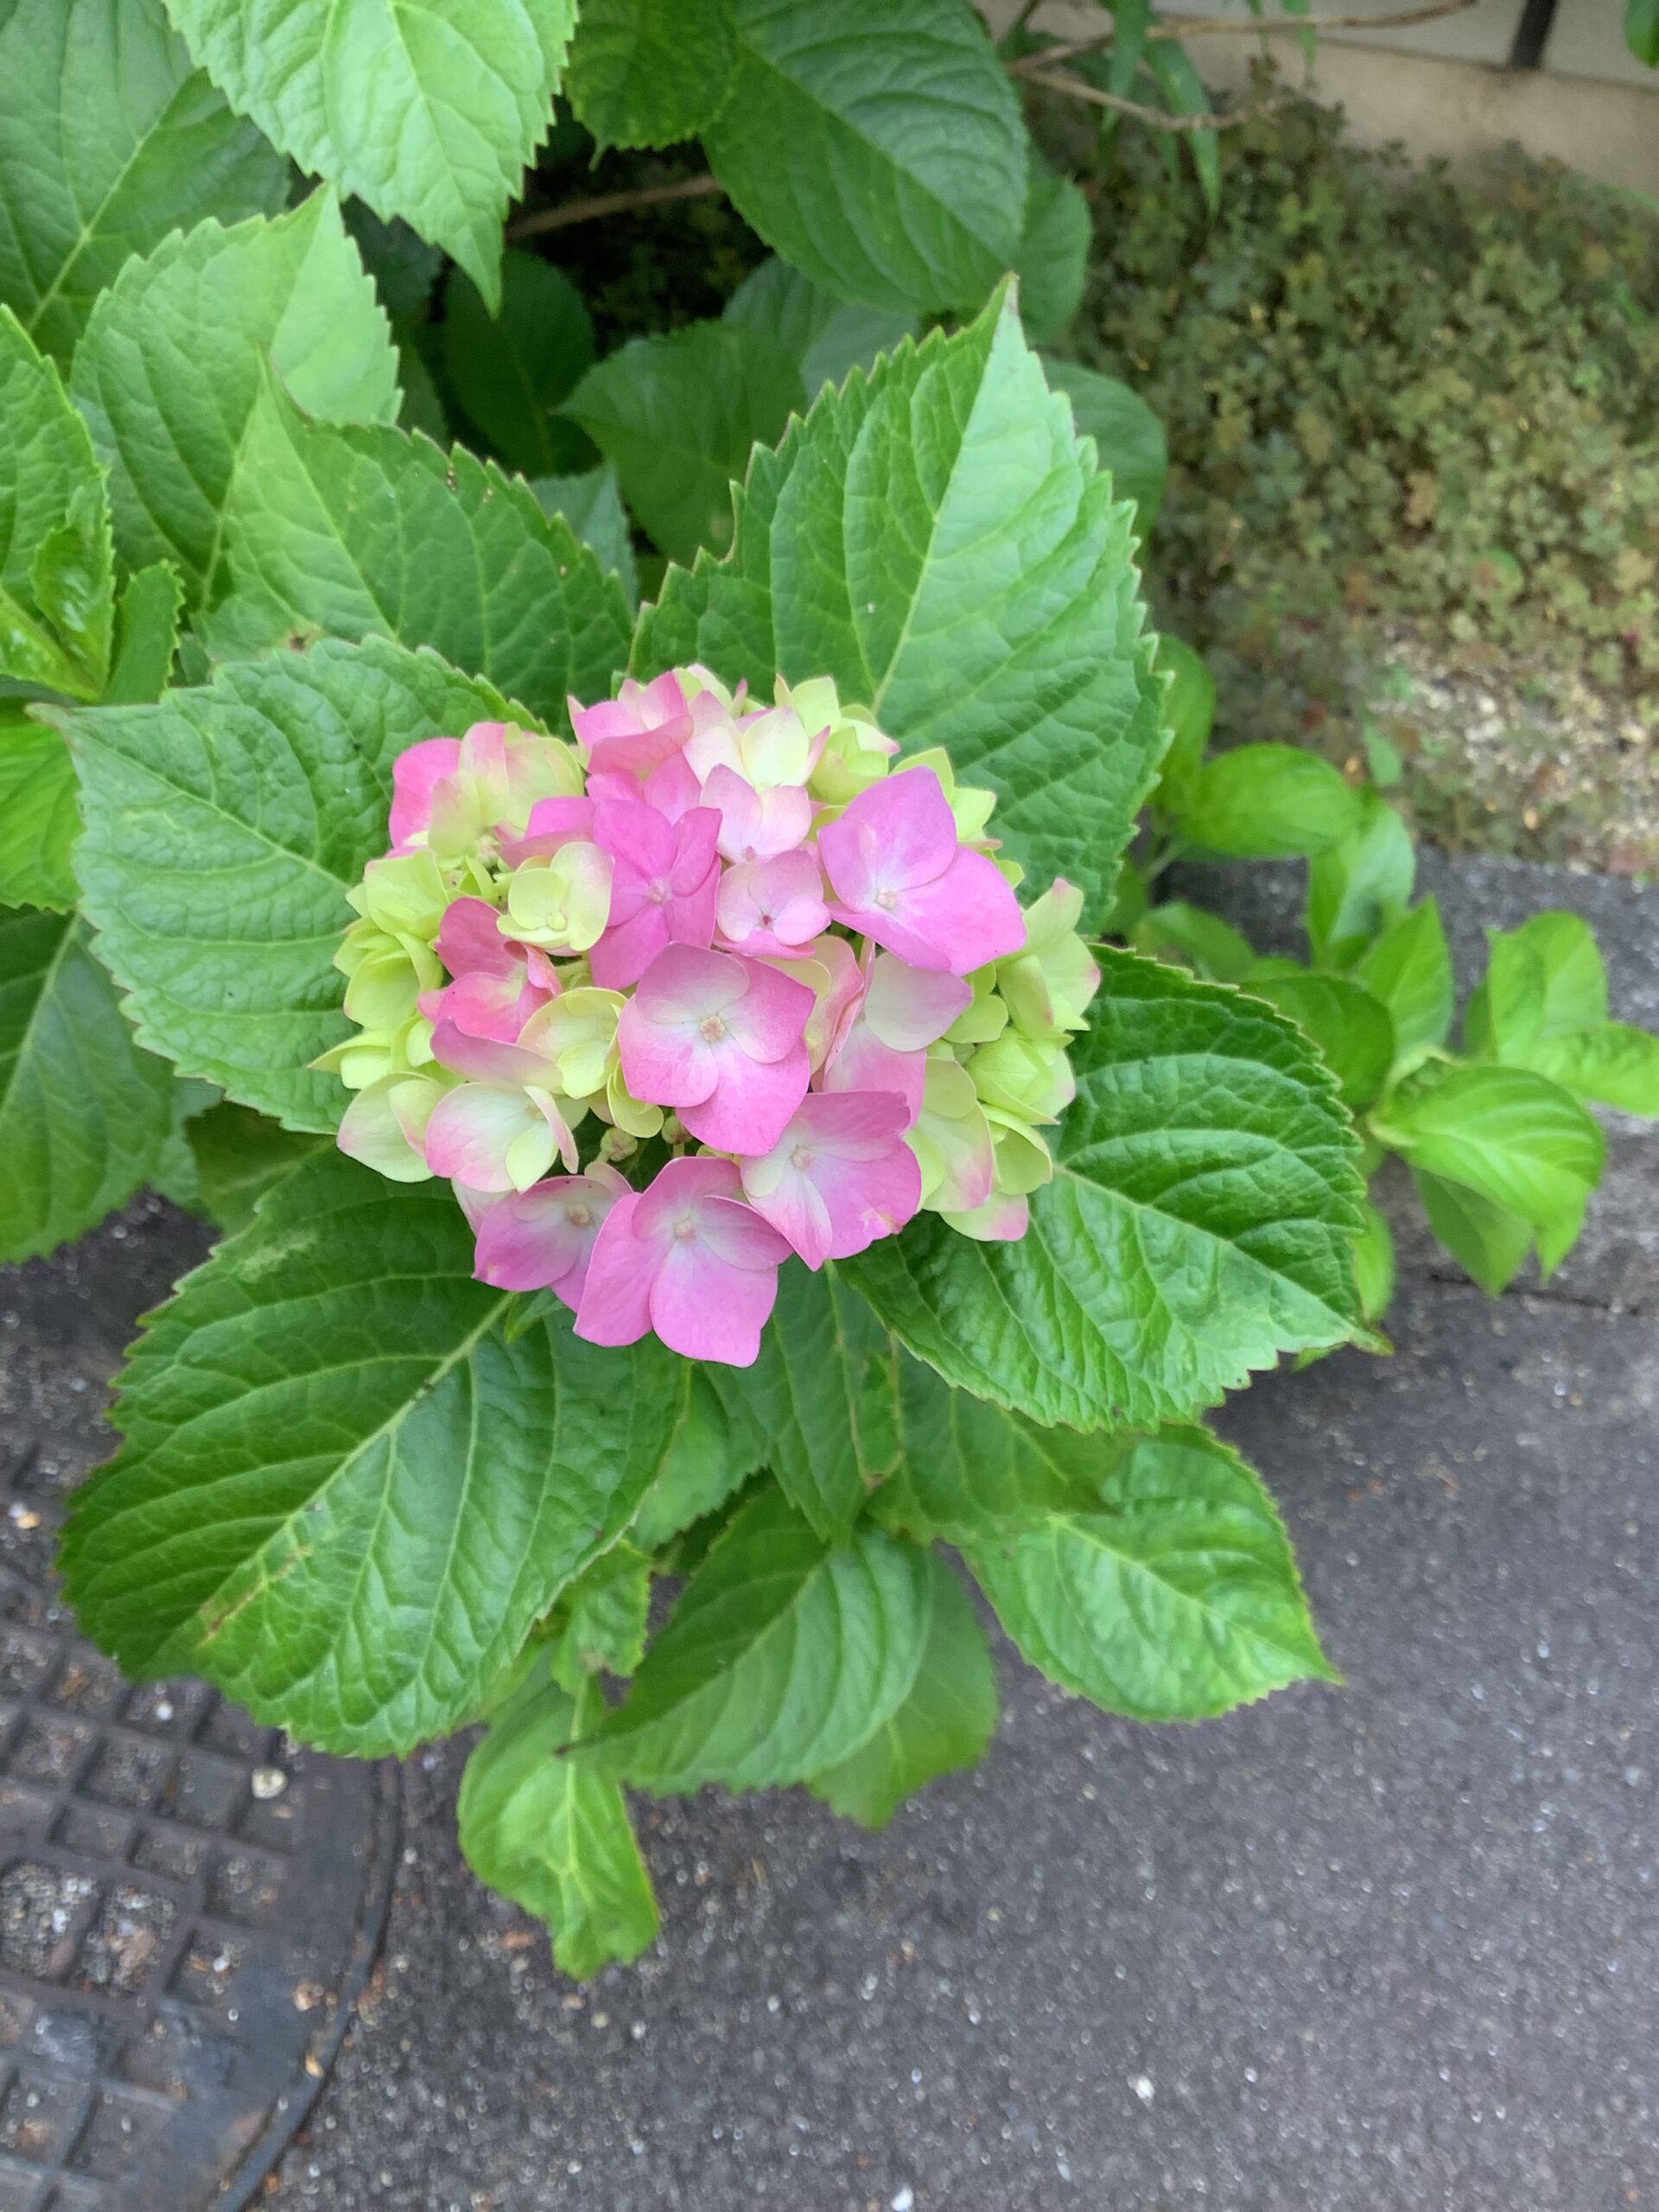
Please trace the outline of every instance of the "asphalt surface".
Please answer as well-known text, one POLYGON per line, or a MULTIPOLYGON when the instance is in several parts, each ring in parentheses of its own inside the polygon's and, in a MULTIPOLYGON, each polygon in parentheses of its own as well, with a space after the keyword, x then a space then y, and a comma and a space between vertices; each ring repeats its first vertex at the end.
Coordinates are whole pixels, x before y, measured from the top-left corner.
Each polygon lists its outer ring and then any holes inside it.
MULTIPOLYGON (((652 1956, 580 1992, 555 1974, 532 1925, 484 1893, 458 1859, 452 1824, 460 1747, 410 1763, 404 1859, 384 1957, 334 2075, 270 2199, 276 2212, 636 2212, 786 2204, 810 2212, 1659 2212, 1659 1612, 1651 1596, 1659 1498, 1659 1142, 1623 1129, 1586 1244, 1554 1285, 1489 1305, 1409 1236, 1391 1362, 1345 1354, 1258 1384, 1224 1418, 1280 1497, 1343 1688, 1304 1688, 1203 1728, 1134 1728, 1059 1695, 1003 1650, 1004 1729, 981 1770, 937 1785, 872 1838, 794 1795, 642 1808, 665 1931, 652 1956)), ((0 1282, 1 1339, 74 1454, 89 1449, 88 1401, 119 1329, 194 1233, 143 1212, 125 1236, 0 1282)), ((1659 1023, 1659 901, 1626 887, 1489 862, 1457 873, 1453 936, 1554 903, 1590 906, 1607 938, 1617 1011, 1659 1023)))

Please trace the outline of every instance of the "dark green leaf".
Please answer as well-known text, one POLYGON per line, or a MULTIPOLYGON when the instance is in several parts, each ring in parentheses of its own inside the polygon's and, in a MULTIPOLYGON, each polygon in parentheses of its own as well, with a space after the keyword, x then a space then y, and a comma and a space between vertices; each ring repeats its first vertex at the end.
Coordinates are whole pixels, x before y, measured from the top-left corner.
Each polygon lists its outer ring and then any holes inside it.
POLYGON ((1185 901, 1163 902, 1143 915, 1129 934, 1135 949, 1147 956, 1187 966, 1211 981, 1239 982, 1257 966, 1257 954, 1244 936, 1216 914, 1185 901))
POLYGON ((102 703, 115 705, 151 703, 159 701, 169 678, 177 648, 182 590, 176 573, 168 563, 157 563, 130 577, 117 607, 114 658, 102 703))
POLYGON ((575 537, 593 550, 604 572, 620 578, 631 613, 639 604, 639 582, 628 518, 622 503, 614 469, 607 463, 578 476, 539 478, 530 486, 546 514, 562 516, 575 537))
MULTIPOLYGON (((1211 113, 1212 103, 1201 75, 1181 45, 1173 40, 1147 42, 1142 59, 1161 93, 1163 105, 1170 114, 1179 117, 1199 116, 1211 113)), ((1215 131, 1200 130, 1182 132, 1207 208, 1212 217, 1218 212, 1223 191, 1219 140, 1215 131)))
POLYGON ((588 1675, 602 1670, 625 1678, 637 1670, 644 1649, 650 1600, 651 1561, 645 1553, 626 1540, 601 1555, 569 1586, 561 1603, 559 1631, 553 1645, 556 1678, 572 1694, 579 1693, 588 1675))
POLYGON ((1533 1242, 1533 1224, 1491 1201, 1474 1190, 1414 1168, 1413 1178, 1432 1230, 1477 1284, 1493 1298, 1501 1294, 1521 1267, 1533 1242))
POLYGON ((570 393, 595 359, 593 325, 582 297, 564 273, 532 253, 511 249, 503 256, 501 310, 493 317, 475 285, 462 270, 452 274, 444 296, 443 364, 454 396, 470 420, 506 463, 529 475, 574 473, 587 467, 594 457, 585 438, 551 411, 570 393))
POLYGON ((1353 1111, 1363 1109, 1379 1096, 1396 1056, 1393 1022, 1385 1006, 1361 984, 1348 977, 1300 972, 1290 975, 1259 973, 1245 980, 1245 988, 1275 1006, 1310 1037, 1337 1078, 1343 1101, 1353 1111))
POLYGON ((918 318, 906 312, 842 302, 776 255, 755 268, 727 302, 723 319, 762 329, 797 362, 807 399, 813 398, 825 383, 841 385, 853 368, 871 369, 879 355, 892 352, 906 337, 915 337, 918 318))
POLYGON ((1350 1248, 1360 1224, 1355 1141, 1330 1079, 1300 1033, 1256 1000, 1131 956, 1102 950, 1103 982, 1088 1033, 1072 1048, 1078 1091, 1054 1135, 1055 1180, 1033 1196, 1026 1237, 1010 1244, 975 1243, 928 1215, 842 1267, 898 1336, 953 1384, 1046 1422, 1090 1428, 1185 1418, 1286 1351, 1345 1342, 1357 1329, 1350 1248))
POLYGON ((20 683, 92 699, 102 692, 111 648, 113 598, 112 561, 107 500, 86 425, 68 400, 56 367, 36 347, 9 308, 0 307, 0 675, 20 683))
POLYGON ((231 1103, 216 1103, 189 1119, 184 1133, 195 1169, 197 1190, 202 1208, 224 1232, 231 1235, 246 1227, 262 1195, 316 1154, 326 1141, 319 1137, 288 1130, 265 1116, 231 1103))
POLYGON ((1071 320, 1081 302, 1092 229, 1090 205, 1076 182, 1058 174, 1041 156, 1033 154, 1024 228, 1014 260, 1021 316, 1028 339, 1036 346, 1051 342, 1071 320))
POLYGON ((683 1363, 682 1407, 663 1467, 646 1493, 630 1530, 631 1541, 652 1553, 722 1505, 761 1464, 765 1450, 745 1421, 734 1425, 706 1368, 691 1363, 683 1363))
POLYGON ((1179 639, 1166 632, 1159 637, 1154 672, 1168 680, 1162 709, 1162 721, 1169 738, 1152 802, 1160 813, 1180 813, 1207 750, 1215 715, 1216 689, 1213 678, 1200 655, 1179 639))
POLYGON ((874 1829, 884 1827, 905 1798, 938 1776, 972 1765, 982 1756, 996 1727, 997 1696, 995 1669, 983 1631, 959 1579, 940 1558, 929 1555, 932 1595, 928 1630, 915 1680, 902 1703, 864 1745, 840 1764, 809 1778, 808 1788, 840 1815, 874 1829))
POLYGON ((962 1545, 1030 1526, 1056 1512, 1095 1503, 1103 1465, 1101 1439, 1065 1427, 1046 1427, 944 1382, 931 1367, 899 1351, 897 1410, 901 1452, 893 1472, 872 1500, 872 1511, 883 1525, 924 1542, 936 1538, 962 1545))
POLYGON ((131 1671, 203 1673, 256 1715, 325 1747, 368 1757, 403 1751, 467 1718, 561 1590, 624 1528, 665 1450, 676 1400, 672 1360, 659 1350, 597 1351, 555 1322, 505 1344, 499 1329, 505 1298, 472 1280, 473 1239, 464 1216, 442 1186, 397 1186, 327 1152, 268 1191, 252 1226, 220 1249, 149 1322, 119 1384, 123 1451, 78 1497, 64 1553, 66 1580, 83 1628, 131 1671))
POLYGON ((1116 496, 1135 502, 1135 533, 1143 539, 1152 529, 1161 505, 1169 466, 1164 428, 1155 413, 1126 384, 1079 364, 1050 358, 1044 361, 1045 373, 1051 389, 1064 392, 1070 401, 1078 435, 1094 440, 1099 467, 1108 474, 1116 496))
POLYGON ((73 764, 60 734, 26 719, 21 709, 9 702, 0 704, 0 906, 33 906, 67 910, 75 904, 78 891, 69 858, 79 830, 73 764))
POLYGON ((1659 67, 1659 0, 1625 0, 1624 32, 1629 48, 1637 59, 1650 68, 1659 67))
POLYGON ((695 137, 718 116, 733 86, 738 43, 732 0, 583 0, 569 60, 567 92, 575 115, 601 147, 666 147, 695 137))
POLYGON ((1190 844, 1240 858, 1280 858, 1316 854, 1352 833, 1361 818, 1360 799, 1334 768, 1314 754, 1282 744, 1261 744, 1236 747, 1206 762, 1195 778, 1180 817, 1180 830, 1190 844))

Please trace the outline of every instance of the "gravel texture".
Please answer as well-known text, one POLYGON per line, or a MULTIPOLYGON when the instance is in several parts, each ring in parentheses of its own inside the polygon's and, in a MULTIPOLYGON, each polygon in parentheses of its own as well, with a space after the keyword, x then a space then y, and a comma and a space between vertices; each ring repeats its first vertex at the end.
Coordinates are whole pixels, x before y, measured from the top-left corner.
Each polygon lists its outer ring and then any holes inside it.
MULTIPOLYGON (((1600 2212, 1659 2205, 1659 1645, 1650 1584, 1659 1508, 1659 1147, 1624 1131, 1592 1243, 1548 1292, 1487 1303, 1410 1244, 1390 1363, 1345 1354, 1261 1383, 1224 1421, 1269 1478, 1296 1538, 1312 1599, 1347 1688, 1305 1688, 1202 1729, 1131 1727, 1059 1695, 1004 1652, 1005 1728, 981 1770, 940 1783, 870 1837, 798 1796, 645 1805, 643 1828, 666 1921, 656 1953, 580 1992, 553 1973, 538 1932, 471 1879, 453 1842, 457 1746, 410 1763, 404 1859, 385 1954, 336 2073, 269 2202, 276 2212, 668 2212, 785 2204, 809 2212, 1600 2212)), ((130 1313, 194 1234, 150 1216, 0 1290, 0 1321, 28 1306, 6 1382, 62 1426, 65 1454, 87 1450, 89 1404, 130 1313)), ((1459 868, 1453 936, 1554 903, 1589 905, 1609 933, 1617 1011, 1659 1020, 1659 934, 1652 894, 1486 861, 1459 868)))

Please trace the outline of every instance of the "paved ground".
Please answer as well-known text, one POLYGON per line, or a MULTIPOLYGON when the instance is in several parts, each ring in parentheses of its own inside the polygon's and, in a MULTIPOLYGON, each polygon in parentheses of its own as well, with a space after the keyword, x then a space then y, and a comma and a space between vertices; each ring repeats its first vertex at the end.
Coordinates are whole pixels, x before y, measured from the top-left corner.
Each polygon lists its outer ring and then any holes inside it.
MULTIPOLYGON (((1133 1729, 1058 1695, 1007 1656, 1005 1732, 980 1772, 939 1785, 873 1839, 801 1798, 702 1799, 647 1811, 647 1847, 666 1910, 659 1952, 580 1994, 555 1975, 530 1927, 471 1881, 453 1846, 454 1751, 411 1764, 405 1857, 382 1971, 308 2134, 284 2164, 275 2212, 658 2212, 784 2204, 808 2212, 1659 2212, 1659 1623, 1651 1592, 1659 1493, 1659 1147, 1624 1134, 1588 1250, 1544 1297, 1514 1294, 1493 1308, 1410 1248, 1391 1363, 1343 1354, 1239 1400, 1226 1426, 1269 1476, 1298 1541, 1313 1600, 1349 1688, 1300 1691, 1201 1730, 1133 1729)), ((1511 918, 1566 893, 1600 907, 1622 1009, 1659 1020, 1659 923, 1638 893, 1489 866, 1459 880, 1458 918, 1511 918)), ((22 1335, 116 1299, 104 1239, 74 1287, 31 1268, 22 1335)), ((84 1379, 112 1336, 103 1314, 69 1353, 84 1379)), ((168 1232, 159 1223, 135 1230, 153 1274, 168 1232)))

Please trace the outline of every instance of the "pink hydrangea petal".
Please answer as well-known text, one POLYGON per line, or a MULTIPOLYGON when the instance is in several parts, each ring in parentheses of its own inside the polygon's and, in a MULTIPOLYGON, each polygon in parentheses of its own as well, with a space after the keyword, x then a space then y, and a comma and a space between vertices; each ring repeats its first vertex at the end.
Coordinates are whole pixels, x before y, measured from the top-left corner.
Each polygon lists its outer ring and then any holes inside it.
POLYGON ((728 959, 742 971, 747 983, 741 997, 721 1009, 728 1035, 747 1058, 755 1062, 774 1061, 793 1052, 800 1043, 815 1004, 814 995, 804 984, 760 962, 734 956, 708 956, 728 959))
POLYGON ((634 1224, 634 1234, 646 1242, 664 1243, 673 1237, 676 1224, 713 1198, 739 1199, 742 1194, 738 1168, 730 1160, 702 1156, 684 1156, 670 1160, 660 1170, 641 1198, 634 1224))
POLYGON ((521 970, 523 956, 499 931, 497 909, 481 898, 464 897, 452 900, 443 912, 435 943, 437 955, 452 978, 478 973, 506 978, 521 970))
POLYGON ((869 786, 851 802, 838 820, 822 828, 818 841, 824 868, 838 901, 861 911, 880 893, 899 891, 944 874, 958 847, 955 820, 933 770, 924 767, 904 770, 869 786))
POLYGON ((732 1268, 753 1271, 779 1266, 792 1255, 787 1240, 759 1214, 742 1194, 705 1198, 698 1211, 699 1235, 722 1262, 732 1268))
POLYGON ((445 1024, 471 1038, 512 1044, 538 1001, 538 995, 525 987, 522 967, 518 974, 493 975, 476 973, 464 976, 439 990, 423 994, 418 1003, 421 1013, 435 1024, 445 1024))
POLYGON ((393 797, 390 814, 390 835, 393 850, 402 850, 429 827, 433 792, 437 783, 456 772, 461 750, 460 740, 440 737, 423 741, 404 749, 393 763, 393 797))
POLYGON ((465 1083, 439 1098, 425 1129, 425 1157, 434 1173, 485 1192, 505 1192, 514 1186, 507 1164, 507 1152, 516 1139, 540 1126, 550 1131, 550 1158, 559 1136, 550 1118, 524 1090, 493 1083, 465 1083))
POLYGON ((594 841, 616 861, 649 881, 669 874, 676 856, 676 828, 654 809, 638 798, 622 802, 605 801, 595 807, 594 841))
POLYGON ((584 1176, 558 1176, 501 1198, 492 1206, 478 1232, 474 1272, 479 1279, 499 1287, 524 1292, 549 1287, 570 1307, 578 1305, 591 1253, 604 1221, 627 1186, 612 1169, 599 1166, 584 1176))
MULTIPOLYGON (((588 956, 594 982, 604 988, 626 989, 638 982, 654 961, 671 943, 671 920, 666 908, 640 900, 627 918, 607 929, 588 956)), ((616 911, 614 887, 612 913, 616 911)))
POLYGON ((504 1202, 507 1193, 479 1191, 463 1183, 451 1181, 449 1188, 476 1236, 490 1211, 504 1202))
POLYGON ((608 1212, 593 1247, 576 1313, 575 1333, 587 1341, 603 1345, 621 1345, 636 1342, 652 1328, 651 1294, 658 1255, 633 1235, 633 1217, 640 1200, 632 1194, 619 1198, 608 1212))
POLYGON ((640 980, 634 1003, 645 1017, 657 1022, 696 1023, 712 1014, 723 1014, 746 995, 752 985, 748 964, 734 956, 683 945, 671 945, 658 957, 640 980))
POLYGON ((546 1060, 536 1052, 521 1048, 512 1040, 503 1041, 492 1035, 470 1033, 447 1018, 435 1026, 431 1041, 434 1056, 442 1066, 476 1081, 511 1085, 550 1084, 551 1071, 546 1060))
POLYGON ((704 802, 721 811, 720 850, 728 860, 737 861, 764 861, 798 849, 810 831, 813 802, 803 785, 780 785, 759 791, 742 776, 722 763, 712 770, 703 784, 704 802))
POLYGON ((675 854, 668 875, 669 887, 677 897, 684 897, 701 888, 716 861, 721 817, 713 806, 698 806, 683 814, 674 824, 675 854))
POLYGON ((887 1093, 899 1096, 906 1107, 906 1128, 912 1127, 922 1109, 925 1086, 927 1062, 925 1051, 900 1052, 883 1044, 861 1020, 856 1018, 847 1026, 819 1077, 821 1093, 830 1094, 847 1091, 887 1093))
POLYGON ((594 805, 591 797, 559 796, 539 798, 531 807, 522 835, 501 840, 502 858, 513 868, 527 858, 549 856, 571 840, 594 838, 594 805))
POLYGON ((905 1102, 890 1092, 812 1095, 804 1101, 778 1143, 765 1158, 741 1163, 744 1188, 755 1209, 787 1237, 810 1267, 854 1255, 905 1225, 920 1205, 920 1166, 901 1135, 907 1119, 905 1102))
POLYGON ((912 965, 891 952, 878 953, 870 969, 863 1009, 864 1020, 880 1041, 899 1051, 912 1051, 927 1046, 942 1037, 973 999, 972 987, 957 976, 912 965))
POLYGON ((676 753, 653 768, 641 786, 645 801, 671 823, 678 821, 683 815, 702 803, 700 781, 682 753, 676 753))
POLYGON ((760 1337, 777 1299, 776 1266, 756 1269, 729 1266, 706 1242, 694 1238, 672 1245, 664 1255, 650 1287, 649 1304, 652 1325, 664 1343, 683 1357, 742 1367, 753 1364, 759 1353, 760 1337))
POLYGON ((710 1094, 702 1101, 678 1104, 679 1118, 688 1131, 701 1142, 722 1152, 751 1153, 770 1150, 807 1090, 811 1070, 804 1045, 798 1044, 780 1058, 768 1063, 750 1059, 739 1050, 715 1048, 718 1077, 710 1094))
POLYGON ((903 893, 899 914, 906 927, 947 956, 951 973, 963 976, 1020 950, 1025 943, 1024 916, 1014 891, 991 860, 972 849, 960 848, 944 874, 928 884, 915 886, 903 893))

